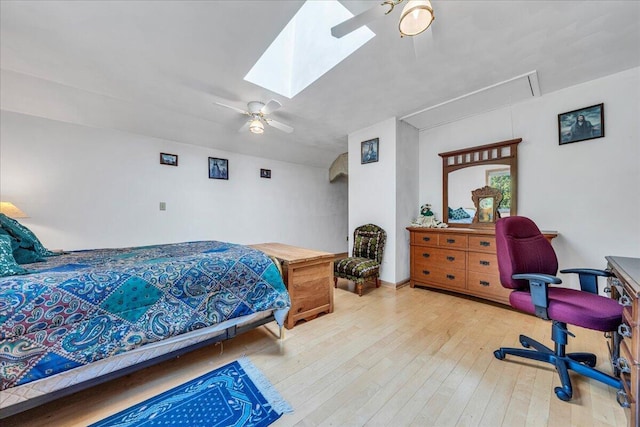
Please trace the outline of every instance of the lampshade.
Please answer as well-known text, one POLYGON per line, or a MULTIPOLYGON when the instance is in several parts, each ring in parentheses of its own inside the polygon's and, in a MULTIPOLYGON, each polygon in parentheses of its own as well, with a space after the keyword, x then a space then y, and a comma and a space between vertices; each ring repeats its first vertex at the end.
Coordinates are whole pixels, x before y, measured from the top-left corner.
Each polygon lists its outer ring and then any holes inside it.
POLYGON ((264 126, 261 121, 257 119, 252 119, 249 125, 249 129, 251 133, 258 134, 262 134, 264 131, 264 126))
POLYGON ((426 30, 431 24, 435 18, 431 4, 429 0, 410 0, 405 6, 402 11, 399 24, 399 30, 402 36, 414 36, 419 34, 426 30))
POLYGON ((0 213, 4 214, 11 218, 28 218, 28 215, 22 211, 11 202, 0 202, 0 213))

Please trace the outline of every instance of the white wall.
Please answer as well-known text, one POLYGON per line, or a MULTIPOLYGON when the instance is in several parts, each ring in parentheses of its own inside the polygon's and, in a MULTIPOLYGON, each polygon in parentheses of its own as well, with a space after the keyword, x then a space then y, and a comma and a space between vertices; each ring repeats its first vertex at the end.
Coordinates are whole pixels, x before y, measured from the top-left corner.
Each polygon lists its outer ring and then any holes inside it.
POLYGON ((397 126, 397 143, 396 147, 397 155, 396 188, 396 260, 395 283, 397 284, 410 278, 410 235, 406 228, 419 214, 419 184, 417 179, 419 168, 419 133, 417 129, 406 123, 398 121, 397 126))
POLYGON ((391 118, 372 126, 348 135, 349 187, 348 196, 349 252, 351 254, 353 229, 363 224, 372 223, 381 227, 387 232, 387 240, 380 274, 381 280, 395 284, 396 255, 395 248, 396 233, 396 118, 391 118), (379 137, 379 162, 361 164, 361 142, 379 137))
POLYGON ((328 183, 328 170, 227 152, 113 130, 73 124, 2 110, 0 142, 0 199, 13 202, 31 216, 21 221, 33 230, 48 248, 74 249, 123 246, 210 239, 239 243, 280 242, 333 252, 346 251, 347 217, 347 182, 328 183), (229 181, 208 179, 207 160, 209 156, 229 159, 229 181), (179 167, 158 164, 160 151, 179 155, 179 167), (259 168, 272 169, 272 179, 259 178, 259 168), (167 211, 159 211, 160 201, 167 202, 167 211))
MULTIPOLYGON (((532 100, 421 132, 420 137, 420 171, 419 175, 421 203, 432 203, 438 215, 442 215, 442 185, 440 152, 447 151, 521 137, 523 141, 519 145, 518 214, 530 217, 543 229, 559 231, 559 237, 553 241, 562 268, 577 267, 605 267, 605 255, 640 257, 640 67, 547 94, 532 100), (557 114, 596 104, 604 102, 605 126, 606 137, 559 146, 558 141, 557 114)), ((571 276, 562 278, 573 287, 577 283, 571 276)))

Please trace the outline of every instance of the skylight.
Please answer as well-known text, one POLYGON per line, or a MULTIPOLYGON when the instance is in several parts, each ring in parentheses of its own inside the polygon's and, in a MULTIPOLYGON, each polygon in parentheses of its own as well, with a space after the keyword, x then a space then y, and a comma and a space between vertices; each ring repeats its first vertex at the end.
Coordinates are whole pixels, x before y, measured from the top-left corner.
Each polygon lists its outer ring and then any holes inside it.
POLYGON ((352 13, 336 0, 306 1, 249 72, 244 79, 288 98, 292 98, 370 40, 376 35, 365 26, 339 39, 331 36, 331 28, 336 25, 352 17, 352 13))

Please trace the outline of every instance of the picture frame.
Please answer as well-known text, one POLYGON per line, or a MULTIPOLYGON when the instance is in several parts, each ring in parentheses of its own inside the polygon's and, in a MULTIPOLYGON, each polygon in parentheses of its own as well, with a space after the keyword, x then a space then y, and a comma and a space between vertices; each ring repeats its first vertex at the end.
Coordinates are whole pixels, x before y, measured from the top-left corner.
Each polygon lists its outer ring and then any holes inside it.
POLYGON ((600 138, 605 136, 604 116, 604 104, 602 103, 564 113, 558 114, 558 123, 559 145, 563 145, 575 142, 593 139, 600 138))
POLYGON ((228 159, 209 157, 208 159, 209 179, 216 179, 229 180, 229 163, 228 159))
POLYGON ((269 169, 260 169, 260 177, 262 178, 271 179, 271 170, 269 169))
POLYGON ((482 227, 492 227, 501 216, 498 208, 503 198, 501 190, 487 186, 485 186, 472 191, 472 199, 475 209, 475 214, 471 225, 482 227))
POLYGON ((172 166, 178 166, 178 155, 166 153, 160 153, 160 164, 172 166))
POLYGON ((373 139, 361 142, 361 164, 365 164, 369 163, 378 162, 379 158, 379 138, 373 139))

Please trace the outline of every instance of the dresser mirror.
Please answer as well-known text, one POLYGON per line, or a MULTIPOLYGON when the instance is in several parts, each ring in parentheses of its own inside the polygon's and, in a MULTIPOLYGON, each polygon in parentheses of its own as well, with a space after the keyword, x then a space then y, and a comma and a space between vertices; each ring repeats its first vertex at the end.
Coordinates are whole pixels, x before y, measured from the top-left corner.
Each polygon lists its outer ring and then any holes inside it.
POLYGON ((438 154, 443 158, 443 221, 451 227, 493 227, 499 217, 517 215, 517 145, 523 140, 521 138, 438 154), (501 200, 491 207, 493 214, 489 219, 479 213, 477 205, 479 201, 472 193, 485 187, 499 189, 502 195, 501 200))

